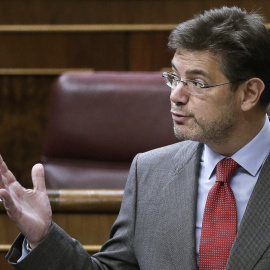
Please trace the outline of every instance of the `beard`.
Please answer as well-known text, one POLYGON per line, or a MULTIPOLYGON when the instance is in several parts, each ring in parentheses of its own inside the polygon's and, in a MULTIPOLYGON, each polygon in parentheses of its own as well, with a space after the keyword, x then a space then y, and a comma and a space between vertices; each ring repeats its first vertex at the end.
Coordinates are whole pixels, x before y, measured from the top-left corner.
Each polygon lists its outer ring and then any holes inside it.
POLYGON ((185 110, 178 106, 177 110, 192 116, 193 121, 191 125, 187 126, 183 124, 174 122, 174 133, 176 137, 180 140, 189 140, 196 141, 210 145, 212 144, 219 145, 225 143, 230 139, 231 135, 237 126, 237 121, 236 116, 238 112, 234 95, 232 94, 227 97, 226 104, 219 112, 219 113, 211 118, 207 119, 199 116, 195 116, 194 114, 185 112, 185 110))

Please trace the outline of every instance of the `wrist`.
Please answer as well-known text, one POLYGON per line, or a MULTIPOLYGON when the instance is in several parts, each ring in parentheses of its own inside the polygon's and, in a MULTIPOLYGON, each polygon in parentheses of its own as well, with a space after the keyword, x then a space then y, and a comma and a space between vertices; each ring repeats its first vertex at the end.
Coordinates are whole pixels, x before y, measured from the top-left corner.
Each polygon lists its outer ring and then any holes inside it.
POLYGON ((31 251, 38 246, 39 243, 33 243, 29 242, 29 241, 26 237, 26 249, 29 251, 31 251))
POLYGON ((44 236, 40 239, 39 240, 38 242, 33 242, 29 241, 25 236, 26 242, 26 248, 29 252, 31 251, 39 245, 46 236, 48 233, 52 224, 52 222, 51 222, 49 227, 46 232, 45 234, 44 232, 44 236))

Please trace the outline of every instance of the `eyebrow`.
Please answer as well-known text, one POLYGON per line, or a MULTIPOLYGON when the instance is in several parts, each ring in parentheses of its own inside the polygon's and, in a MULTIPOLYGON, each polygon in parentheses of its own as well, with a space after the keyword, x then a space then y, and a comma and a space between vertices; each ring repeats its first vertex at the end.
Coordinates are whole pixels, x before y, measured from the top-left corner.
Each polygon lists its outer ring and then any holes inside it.
POLYGON ((177 69, 173 63, 172 61, 171 64, 171 65, 176 72, 178 73, 177 69))
POLYGON ((202 70, 198 69, 192 69, 194 70, 189 70, 185 73, 188 75, 201 75, 209 79, 211 79, 210 75, 202 70))
MULTIPOLYGON (((188 70, 186 71, 186 75, 201 75, 209 79, 211 79, 211 76, 207 73, 202 70, 198 69, 194 69, 192 70, 188 70)), ((171 62, 171 64, 174 70, 179 74, 176 67, 175 66, 173 62, 171 62)))

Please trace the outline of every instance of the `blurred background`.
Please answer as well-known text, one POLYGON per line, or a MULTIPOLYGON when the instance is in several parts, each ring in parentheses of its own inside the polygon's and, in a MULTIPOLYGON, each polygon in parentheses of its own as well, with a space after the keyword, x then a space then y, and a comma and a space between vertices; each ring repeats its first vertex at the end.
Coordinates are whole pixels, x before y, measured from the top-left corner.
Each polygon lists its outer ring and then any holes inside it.
MULTIPOLYGON (((133 155, 137 150, 134 142, 138 140, 137 144, 151 148, 153 143, 163 143, 163 139, 169 144, 175 140, 171 127, 171 116, 163 112, 169 112, 169 89, 165 85, 161 77, 161 71, 169 69, 173 53, 167 49, 167 40, 172 29, 179 23, 192 18, 196 14, 212 8, 235 5, 250 11, 254 10, 264 15, 268 30, 270 21, 270 0, 113 0, 0 0, 0 153, 21 184, 28 188, 32 187, 30 174, 32 166, 41 160, 42 151, 52 99, 55 111, 59 107, 60 115, 53 123, 54 128, 58 126, 62 131, 51 137, 60 139, 51 147, 49 152, 60 151, 74 147, 82 156, 89 155, 83 141, 74 136, 74 143, 68 143, 73 134, 72 129, 76 131, 78 121, 86 129, 78 130, 88 141, 88 133, 97 138, 101 137, 90 129, 93 125, 98 131, 98 116, 103 115, 112 127, 106 135, 110 137, 106 143, 101 142, 102 156, 111 147, 130 149, 134 147, 133 155), (55 82, 68 92, 68 97, 51 99, 55 82), (60 75, 70 71, 84 71, 80 75, 62 76, 58 79, 60 75), (131 135, 128 142, 124 139, 127 135, 121 121, 125 122, 131 135), (79 94, 88 91, 92 83, 95 90, 85 96, 79 94), (110 132, 114 129, 118 142, 114 143, 110 132), (102 93, 110 93, 104 106, 102 93), (123 76, 119 73, 128 71, 137 72, 123 76), (61 137, 63 133, 68 135, 64 144, 61 137), (76 140, 80 142, 81 149, 76 149, 76 140), (121 99, 125 99, 121 106, 116 106, 121 99), (80 102, 74 100, 77 91, 80 102), (117 73, 109 76, 104 71, 117 73), (74 122, 66 120, 68 114, 74 122), (61 113, 63 106, 68 113, 61 113), (68 85, 77 85, 73 90, 68 85), (95 124, 87 125, 91 119, 95 124), (91 113, 82 114, 89 109, 91 113)), ((90 174, 94 180, 99 180, 102 170, 105 177, 105 183, 112 182, 108 176, 112 173, 117 182, 122 176, 124 184, 133 157, 129 156, 127 162, 117 163, 114 156, 108 161, 92 160, 83 160, 83 166, 79 168, 77 160, 69 161, 72 166, 53 164, 59 182, 69 182, 71 190, 63 190, 66 186, 47 190, 53 211, 53 219, 73 237, 79 240, 90 254, 97 252, 102 244, 108 239, 111 226, 117 216, 120 206, 123 192, 122 187, 118 190, 106 190, 76 189, 72 180, 78 180, 77 175, 88 180, 90 174), (87 169, 90 164, 94 170, 87 169)), ((5 270, 14 269, 3 259, 11 244, 19 232, 7 215, 1 202, 0 205, 0 268, 5 270)), ((114 153, 121 155, 117 149, 114 153)))
POLYGON ((159 71, 169 67, 172 54, 167 48, 168 35, 175 25, 193 17, 193 15, 207 9, 220 7, 224 5, 231 6, 237 5, 250 11, 255 10, 263 14, 269 23, 270 13, 270 2, 266 0, 241 0, 237 1, 223 0, 109 0, 3 0, 0 3, 0 152, 5 160, 20 182, 27 187, 31 187, 30 172, 33 164, 40 161, 40 151, 43 133, 46 121, 51 86, 57 76, 63 72, 71 70, 108 71, 159 71))

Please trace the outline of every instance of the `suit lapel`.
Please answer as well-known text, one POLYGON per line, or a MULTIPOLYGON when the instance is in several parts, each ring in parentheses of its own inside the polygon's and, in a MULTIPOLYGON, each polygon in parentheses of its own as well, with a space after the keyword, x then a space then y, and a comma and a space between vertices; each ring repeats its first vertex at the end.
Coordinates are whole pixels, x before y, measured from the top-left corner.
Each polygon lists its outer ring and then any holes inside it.
POLYGON ((199 171, 200 151, 201 147, 196 143, 189 144, 184 151, 182 151, 175 156, 174 161, 176 165, 175 173, 173 177, 163 189, 161 198, 162 198, 165 211, 164 210, 165 217, 161 220, 165 221, 164 234, 164 239, 166 239, 166 243, 171 259, 174 263, 176 269, 197 269, 196 254, 195 223, 196 219, 197 193, 197 184, 199 171))
POLYGON ((270 201, 269 197, 270 191, 270 155, 269 155, 263 167, 253 192, 249 201, 233 246, 231 252, 226 269, 226 270, 237 269, 243 269, 248 270, 254 267, 270 244, 270 201))

